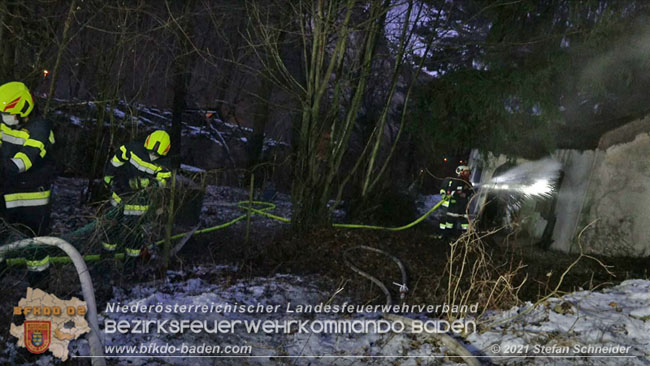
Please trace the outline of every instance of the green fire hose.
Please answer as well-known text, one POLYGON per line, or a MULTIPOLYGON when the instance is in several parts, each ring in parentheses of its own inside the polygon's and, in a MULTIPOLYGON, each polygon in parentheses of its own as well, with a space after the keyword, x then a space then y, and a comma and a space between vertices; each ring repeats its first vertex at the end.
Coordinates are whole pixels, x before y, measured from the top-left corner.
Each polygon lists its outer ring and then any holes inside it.
MULTIPOLYGON (((270 202, 256 201, 241 201, 237 203, 237 207, 246 213, 227 222, 219 225, 207 228, 196 230, 193 235, 203 234, 226 228, 236 223, 245 219, 251 214, 256 214, 285 223, 290 223, 291 219, 276 215, 268 212, 275 209, 276 205, 270 202), (262 206, 257 209, 253 206, 262 206)), ((413 227, 424 220, 441 206, 444 201, 440 201, 424 214, 409 224, 397 227, 389 227, 370 225, 333 223, 332 227, 351 229, 386 230, 389 231, 402 231, 413 227)), ((78 237, 82 237, 93 231, 97 223, 95 221, 69 234, 62 236, 65 241, 75 241, 74 238, 78 237)), ((26 258, 6 258, 7 266, 20 266, 25 265, 26 258)), ((70 263, 69 257, 64 256, 62 257, 50 257, 50 262, 56 264, 63 264, 70 263)), ((101 255, 97 254, 91 254, 83 257, 86 262, 90 262, 99 261, 101 255)), ((170 237, 170 240, 175 240, 183 237, 189 233, 180 233, 170 237)), ((110 218, 117 214, 117 209, 112 209, 106 215, 110 218)), ((124 259, 124 253, 115 253, 115 259, 124 259)), ((164 240, 160 240, 154 243, 159 246, 164 243, 164 240)))

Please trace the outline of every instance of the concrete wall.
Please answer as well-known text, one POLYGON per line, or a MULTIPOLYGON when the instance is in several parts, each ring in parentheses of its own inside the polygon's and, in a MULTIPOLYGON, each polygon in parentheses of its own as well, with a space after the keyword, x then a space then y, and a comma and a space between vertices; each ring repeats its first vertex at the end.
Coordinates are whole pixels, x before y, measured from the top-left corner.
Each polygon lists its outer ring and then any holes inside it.
POLYGON ((553 243, 550 248, 567 252, 571 251, 574 240, 581 218, 580 214, 585 201, 588 187, 592 178, 593 167, 598 158, 599 153, 595 151, 559 150, 552 156, 563 164, 563 179, 558 191, 558 197, 555 210, 556 220, 552 236, 553 243))
MULTIPOLYGON (((602 136, 598 149, 589 151, 561 150, 554 153, 552 157, 562 163, 564 176, 557 193, 557 202, 554 210, 556 218, 552 236, 552 249, 568 252, 577 252, 579 248, 577 240, 581 231, 585 229, 580 241, 586 253, 613 256, 626 256, 641 257, 650 256, 650 117, 629 123, 602 136)), ((523 205, 516 222, 533 242, 540 236, 547 222, 537 211, 541 206, 532 202, 523 205)), ((472 164, 483 166, 482 184, 492 177, 494 170, 506 161, 505 157, 489 154, 482 160, 478 154, 472 154, 472 164)), ((524 163, 524 159, 518 159, 516 163, 524 163)))
POLYGON ((583 227, 596 220, 595 224, 584 232, 582 241, 586 252, 608 255, 619 255, 641 257, 650 255, 650 135, 642 132, 631 141, 614 145, 601 152, 595 162, 579 225, 583 227))
MULTIPOLYGON (((551 249, 572 253, 578 251, 577 236, 590 222, 597 221, 582 234, 583 249, 587 253, 614 256, 650 256, 650 135, 641 132, 633 141, 616 144, 604 150, 581 151, 573 150, 560 150, 553 154, 554 158, 563 164, 563 179, 558 191, 557 202, 555 208, 556 221, 553 229, 551 249)), ((524 242, 533 243, 540 239, 547 222, 537 210, 538 206, 533 202, 528 202, 521 207, 516 223, 528 239, 524 242)), ((484 164, 481 182, 486 183, 492 176, 495 169, 505 162, 505 157, 489 155, 484 164)), ((524 163, 524 159, 518 159, 517 163, 524 163)))

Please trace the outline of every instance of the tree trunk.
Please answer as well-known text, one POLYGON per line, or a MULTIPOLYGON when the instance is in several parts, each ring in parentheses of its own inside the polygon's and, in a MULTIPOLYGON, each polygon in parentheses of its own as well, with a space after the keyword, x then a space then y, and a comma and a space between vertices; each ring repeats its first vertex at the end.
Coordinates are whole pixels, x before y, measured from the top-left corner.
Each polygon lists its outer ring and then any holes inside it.
MULTIPOLYGON (((191 25, 187 20, 194 3, 193 1, 189 1, 184 4, 184 8, 182 12, 184 16, 179 20, 174 20, 177 26, 176 33, 176 56, 173 62, 174 79, 172 84, 173 92, 171 131, 170 135, 171 139, 171 146, 170 155, 172 167, 176 169, 180 167, 181 161, 181 150, 182 115, 186 107, 187 89, 191 75, 189 72, 191 65, 188 53, 191 46, 187 37, 192 34, 191 29, 191 25)), ((169 15, 174 17, 174 13, 169 15)))
POLYGON ((1 34, 2 38, 0 39, 2 51, 2 63, 0 76, 1 76, 3 80, 8 81, 15 79, 15 60, 14 58, 16 41, 17 37, 15 33, 17 26, 18 18, 11 17, 7 12, 15 11, 15 6, 10 8, 5 2, 2 2, 1 8, 2 14, 1 25, 3 29, 1 34))
POLYGON ((186 107, 186 100, 187 90, 186 79, 187 81, 186 71, 187 65, 181 57, 176 58, 174 67, 175 71, 173 86, 174 89, 172 111, 171 130, 170 137, 172 142, 170 153, 171 161, 174 168, 180 168, 181 145, 182 115, 186 107))
POLYGON ((43 115, 46 115, 49 110, 50 104, 55 92, 56 88, 56 82, 64 50, 67 46, 68 38, 68 32, 73 19, 76 5, 76 1, 74 0, 70 4, 66 20, 65 21, 60 46, 58 50, 54 68, 52 72, 49 90, 45 106, 43 110, 43 115))
POLYGON ((269 99, 271 96, 273 89, 272 83, 269 79, 264 77, 260 82, 257 95, 259 98, 255 104, 255 109, 253 119, 253 131, 248 140, 246 146, 248 162, 248 167, 252 168, 260 162, 264 139, 266 124, 269 118, 269 99))
POLYGON ((247 17, 243 16, 238 16, 239 19, 235 28, 226 40, 227 46, 231 50, 230 59, 224 61, 223 66, 223 70, 217 91, 216 102, 216 109, 219 115, 219 117, 225 120, 232 111, 233 110, 227 101, 233 79, 233 75, 236 71, 235 67, 239 61, 238 60, 242 39, 239 35, 241 30, 246 27, 247 17))

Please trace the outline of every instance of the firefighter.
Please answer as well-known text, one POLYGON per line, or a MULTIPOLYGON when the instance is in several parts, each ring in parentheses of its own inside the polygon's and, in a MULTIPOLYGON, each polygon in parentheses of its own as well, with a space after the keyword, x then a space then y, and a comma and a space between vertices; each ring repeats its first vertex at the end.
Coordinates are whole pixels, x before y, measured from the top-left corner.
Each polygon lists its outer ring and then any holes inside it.
MULTIPOLYGON (((0 125, 0 149, 2 161, 2 169, 0 185, 2 192, 2 214, 5 220, 23 234, 31 237, 46 235, 49 231, 51 186, 55 171, 52 156, 52 148, 55 142, 51 122, 37 114, 32 96, 24 83, 15 81, 0 85, 0 111, 2 118, 0 125)), ((27 259, 28 279, 32 287, 39 285, 47 286, 46 280, 49 273, 49 261, 48 250, 41 248, 30 248, 24 253, 27 259)))
POLYGON ((443 206, 447 208, 446 218, 440 222, 440 232, 443 237, 455 237, 467 231, 469 226, 467 207, 470 199, 473 194, 472 184, 468 181, 471 173, 469 166, 461 165, 456 168, 457 178, 446 178, 443 182, 440 192, 441 196, 444 201, 443 206))
POLYGON ((112 226, 106 231, 102 247, 102 258, 104 263, 112 263, 115 251, 125 252, 125 268, 131 272, 137 264, 137 259, 141 256, 145 241, 142 225, 150 206, 150 187, 164 187, 171 176, 166 158, 171 146, 169 134, 161 129, 149 134, 143 144, 139 141, 134 141, 121 146, 117 152, 107 164, 104 182, 111 190, 111 204, 119 210, 116 220, 117 224, 112 226))

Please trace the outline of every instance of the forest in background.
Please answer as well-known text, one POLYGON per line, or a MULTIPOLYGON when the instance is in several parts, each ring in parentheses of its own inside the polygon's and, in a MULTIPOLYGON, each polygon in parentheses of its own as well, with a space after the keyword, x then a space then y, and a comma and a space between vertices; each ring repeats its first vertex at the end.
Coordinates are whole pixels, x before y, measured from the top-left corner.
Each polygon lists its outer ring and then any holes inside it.
MULTIPOLYGON (((42 0, 29 2, 3 1, 0 5, 0 76, 3 81, 22 80, 42 99, 41 112, 50 113, 61 105, 91 102, 96 105, 95 137, 123 126, 134 136, 141 132, 126 119, 117 122, 104 107, 148 105, 172 110, 169 130, 173 139, 172 153, 180 164, 182 119, 187 111, 215 111, 220 119, 252 129, 246 141, 246 169, 261 164, 264 136, 290 143, 291 194, 294 205, 294 226, 304 228, 326 223, 334 206, 327 202, 353 196, 359 213, 371 208, 374 203, 413 180, 422 168, 441 163, 444 156, 462 156, 471 148, 516 156, 539 157, 557 148, 593 149, 603 133, 648 113, 650 103, 645 93, 650 83, 648 4, 643 1, 460 0, 456 1, 407 0, 273 1, 157 1, 42 0)), ((109 151, 122 141, 96 139, 93 151, 109 151)), ((87 178, 99 177, 104 162, 96 162, 87 178)))

